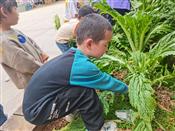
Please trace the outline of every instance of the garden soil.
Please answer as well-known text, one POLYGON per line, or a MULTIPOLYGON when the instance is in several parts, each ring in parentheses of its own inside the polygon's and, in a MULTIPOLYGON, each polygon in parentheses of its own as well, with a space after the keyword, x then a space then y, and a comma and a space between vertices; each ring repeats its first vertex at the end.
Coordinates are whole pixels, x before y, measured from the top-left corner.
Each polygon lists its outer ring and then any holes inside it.
POLYGON ((59 119, 48 124, 40 126, 36 126, 33 130, 34 131, 52 131, 53 129, 57 130, 63 128, 61 127, 65 127, 68 123, 67 121, 62 118, 60 119, 59 119))

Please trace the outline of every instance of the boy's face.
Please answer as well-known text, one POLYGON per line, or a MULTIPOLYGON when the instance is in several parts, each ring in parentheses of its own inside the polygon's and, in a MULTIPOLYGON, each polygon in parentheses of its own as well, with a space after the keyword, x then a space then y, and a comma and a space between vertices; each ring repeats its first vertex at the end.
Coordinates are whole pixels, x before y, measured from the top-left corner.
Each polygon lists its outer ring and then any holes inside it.
POLYGON ((5 11, 4 10, 5 18, 2 19, 4 19, 4 23, 10 25, 8 26, 15 25, 18 23, 19 14, 17 10, 17 6, 16 8, 15 6, 11 8, 11 12, 5 11))
POLYGON ((91 55, 89 55, 96 58, 100 58, 103 54, 107 52, 108 48, 108 45, 112 38, 112 31, 107 31, 106 30, 104 39, 101 40, 91 45, 91 55))

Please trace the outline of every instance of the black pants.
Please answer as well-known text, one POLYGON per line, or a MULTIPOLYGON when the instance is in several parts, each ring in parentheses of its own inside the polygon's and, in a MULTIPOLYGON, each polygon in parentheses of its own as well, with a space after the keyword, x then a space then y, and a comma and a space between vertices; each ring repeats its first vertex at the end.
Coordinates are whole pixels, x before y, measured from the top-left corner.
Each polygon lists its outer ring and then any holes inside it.
MULTIPOLYGON (((96 131, 100 130, 104 123, 103 113, 103 109, 100 101, 94 89, 79 87, 72 87, 65 89, 66 90, 62 93, 57 95, 57 98, 56 98, 54 103, 56 104, 54 111, 56 111, 56 113, 51 112, 53 113, 50 114, 54 114, 59 118, 63 117, 69 114, 75 112, 73 111, 78 111, 80 114, 88 131, 96 131)), ((56 119, 58 118, 54 118, 56 116, 53 116, 55 115, 51 116, 51 121, 56 119)))

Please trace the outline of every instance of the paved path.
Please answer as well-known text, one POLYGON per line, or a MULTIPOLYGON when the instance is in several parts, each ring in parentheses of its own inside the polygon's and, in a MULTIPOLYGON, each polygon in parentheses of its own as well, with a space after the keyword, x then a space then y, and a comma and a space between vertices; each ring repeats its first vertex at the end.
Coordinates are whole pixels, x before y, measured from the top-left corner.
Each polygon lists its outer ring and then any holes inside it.
MULTIPOLYGON (((20 30, 29 36, 34 40, 35 40, 40 47, 52 57, 50 58, 52 58, 60 54, 60 52, 56 46, 54 41, 55 37, 56 31, 54 28, 54 24, 53 19, 54 21, 54 17, 57 13, 61 18, 63 18, 64 12, 64 1, 58 1, 58 2, 51 5, 46 6, 37 8, 29 11, 20 13, 20 18, 19 23, 14 27, 20 30)), ((0 103, 3 104, 5 112, 9 116, 11 116, 14 112, 21 104, 23 96, 23 90, 18 90, 15 86, 11 81, 5 82, 5 79, 9 77, 7 75, 4 71, 0 65, 0 103)))

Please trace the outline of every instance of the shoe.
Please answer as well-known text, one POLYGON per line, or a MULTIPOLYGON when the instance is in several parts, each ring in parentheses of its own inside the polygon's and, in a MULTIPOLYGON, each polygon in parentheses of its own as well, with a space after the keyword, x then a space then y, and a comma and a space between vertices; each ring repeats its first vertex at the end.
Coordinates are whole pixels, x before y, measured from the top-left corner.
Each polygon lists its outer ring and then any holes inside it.
POLYGON ((107 123, 106 121, 100 131, 117 131, 117 124, 116 123, 112 121, 108 121, 107 123))
POLYGON ((75 116, 73 116, 75 115, 71 113, 71 114, 65 116, 64 118, 68 123, 69 121, 69 123, 73 121, 75 116))
POLYGON ((79 117, 80 115, 78 110, 74 111, 73 113, 69 113, 71 114, 65 116, 64 118, 67 122, 71 122, 75 119, 79 117))

